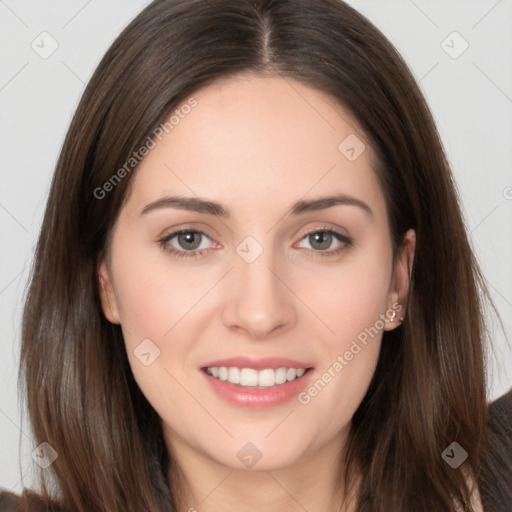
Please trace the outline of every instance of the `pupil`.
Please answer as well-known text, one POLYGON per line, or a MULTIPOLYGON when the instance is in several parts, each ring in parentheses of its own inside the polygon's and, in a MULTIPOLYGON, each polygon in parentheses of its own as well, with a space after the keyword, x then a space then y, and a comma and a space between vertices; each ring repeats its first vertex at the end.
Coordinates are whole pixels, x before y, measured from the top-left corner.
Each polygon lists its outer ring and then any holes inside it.
POLYGON ((313 234, 314 240, 315 238, 315 243, 319 243, 321 247, 319 247, 324 249, 329 247, 330 245, 330 238, 332 235, 328 233, 324 232, 321 232, 313 234), (329 243, 324 243, 327 241, 329 243))
POLYGON ((197 233, 187 233, 180 235, 180 242, 183 245, 191 244, 195 247, 187 247, 193 249, 197 247, 198 245, 196 240, 195 246, 193 241, 194 237, 196 237, 197 233))

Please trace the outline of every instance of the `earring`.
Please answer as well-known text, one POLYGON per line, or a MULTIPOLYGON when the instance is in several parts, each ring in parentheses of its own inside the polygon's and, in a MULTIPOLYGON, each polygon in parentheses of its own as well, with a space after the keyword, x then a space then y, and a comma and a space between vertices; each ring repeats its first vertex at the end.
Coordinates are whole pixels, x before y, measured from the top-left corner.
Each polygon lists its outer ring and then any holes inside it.
POLYGON ((388 320, 391 322, 393 322, 396 316, 396 312, 394 309, 392 312, 392 315, 390 319, 388 320))

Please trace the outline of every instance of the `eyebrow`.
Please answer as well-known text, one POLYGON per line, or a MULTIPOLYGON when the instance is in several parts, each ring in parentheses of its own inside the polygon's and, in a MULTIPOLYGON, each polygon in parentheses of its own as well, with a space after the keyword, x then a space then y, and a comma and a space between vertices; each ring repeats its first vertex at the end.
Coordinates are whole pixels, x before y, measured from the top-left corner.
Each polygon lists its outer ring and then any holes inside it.
MULTIPOLYGON (((167 196, 147 204, 142 210, 140 216, 155 210, 163 208, 173 208, 185 210, 227 218, 231 218, 231 213, 227 207, 217 202, 194 197, 167 196)), ((299 215, 307 212, 323 210, 338 205, 342 205, 355 206, 360 208, 371 217, 373 217, 373 212, 367 204, 359 199, 345 194, 340 194, 309 200, 301 200, 293 204, 289 212, 293 215, 299 215)))

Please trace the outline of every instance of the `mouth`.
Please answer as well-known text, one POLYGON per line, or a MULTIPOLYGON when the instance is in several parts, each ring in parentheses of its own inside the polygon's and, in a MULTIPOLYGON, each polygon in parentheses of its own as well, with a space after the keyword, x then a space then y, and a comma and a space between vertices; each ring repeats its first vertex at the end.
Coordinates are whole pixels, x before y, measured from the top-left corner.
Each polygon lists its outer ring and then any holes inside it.
POLYGON ((245 388, 265 389, 279 386, 299 379, 312 369, 311 367, 305 368, 296 368, 283 366, 276 368, 266 368, 261 370, 245 367, 240 368, 235 366, 225 367, 227 366, 213 366, 202 368, 202 370, 212 377, 219 380, 245 388))
POLYGON ((284 404, 297 397, 298 393, 308 385, 314 377, 315 373, 313 363, 277 357, 253 358, 243 356, 209 362, 199 368, 204 376, 206 384, 213 390, 216 395, 226 402, 237 407, 260 409, 266 409, 284 404))

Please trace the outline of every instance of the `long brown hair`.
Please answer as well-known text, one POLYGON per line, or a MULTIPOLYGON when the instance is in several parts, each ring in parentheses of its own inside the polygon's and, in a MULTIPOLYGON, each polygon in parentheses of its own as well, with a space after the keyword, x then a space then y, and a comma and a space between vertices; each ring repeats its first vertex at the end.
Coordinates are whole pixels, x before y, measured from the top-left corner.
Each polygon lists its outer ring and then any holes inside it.
POLYGON ((378 158, 374 168, 386 197, 395 252, 408 228, 416 229, 416 250, 404 322, 400 328, 384 334, 379 362, 369 389, 354 416, 345 464, 347 487, 356 471, 361 477, 357 490, 359 511, 452 511, 456 500, 465 512, 471 510, 465 474, 452 469, 440 455, 454 440, 470 454, 463 467, 478 477, 486 444, 485 335, 480 294, 486 291, 467 237, 450 168, 429 109, 407 65, 381 32, 354 9, 339 0, 156 0, 143 10, 111 45, 86 88, 68 131, 54 174, 37 248, 23 317, 20 380, 24 384, 35 441, 48 443, 59 455, 53 464, 41 473, 41 494, 49 501, 52 495, 65 511, 174 511, 177 507, 166 477, 173 461, 164 444, 159 417, 141 393, 130 370, 120 327, 109 323, 103 315, 98 292, 97 262, 128 192, 133 168, 102 197, 97 192, 148 139, 179 103, 215 80, 243 73, 268 73, 296 80, 332 96, 359 121, 378 158))

